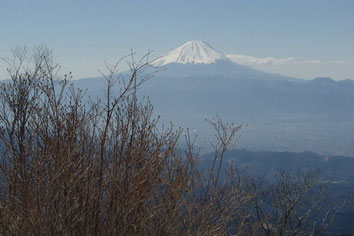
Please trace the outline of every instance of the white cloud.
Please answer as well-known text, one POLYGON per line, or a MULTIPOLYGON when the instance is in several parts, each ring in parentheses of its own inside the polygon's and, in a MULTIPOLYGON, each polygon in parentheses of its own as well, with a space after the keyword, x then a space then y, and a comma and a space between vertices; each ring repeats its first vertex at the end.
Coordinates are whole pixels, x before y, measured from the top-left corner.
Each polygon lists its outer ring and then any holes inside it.
POLYGON ((234 55, 228 54, 227 57, 234 62, 241 64, 252 65, 276 65, 289 63, 293 61, 295 59, 291 57, 287 58, 282 58, 266 57, 262 58, 244 55, 234 55))
POLYGON ((315 59, 309 59, 311 60, 298 61, 294 61, 294 64, 320 64, 324 65, 329 64, 340 64, 345 62, 339 60, 327 61, 322 61, 315 59))
POLYGON ((295 58, 291 57, 286 58, 264 57, 256 57, 244 55, 240 55, 228 54, 227 57, 234 62, 239 64, 248 65, 253 66, 251 65, 260 66, 270 66, 274 65, 293 64, 339 64, 344 62, 338 60, 330 61, 321 61, 316 59, 300 60, 296 60, 295 58))

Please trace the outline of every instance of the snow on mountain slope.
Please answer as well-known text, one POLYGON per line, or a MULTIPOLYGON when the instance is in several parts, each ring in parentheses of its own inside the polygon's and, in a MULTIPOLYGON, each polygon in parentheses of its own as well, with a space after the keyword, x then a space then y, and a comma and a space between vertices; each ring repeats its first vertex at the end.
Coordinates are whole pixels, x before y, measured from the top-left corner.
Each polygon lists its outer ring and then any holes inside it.
POLYGON ((154 61, 152 64, 156 66, 163 66, 171 63, 190 64, 210 64, 220 60, 231 62, 226 56, 226 55, 216 50, 208 44, 200 40, 192 40, 177 48, 171 51, 166 55, 154 61))

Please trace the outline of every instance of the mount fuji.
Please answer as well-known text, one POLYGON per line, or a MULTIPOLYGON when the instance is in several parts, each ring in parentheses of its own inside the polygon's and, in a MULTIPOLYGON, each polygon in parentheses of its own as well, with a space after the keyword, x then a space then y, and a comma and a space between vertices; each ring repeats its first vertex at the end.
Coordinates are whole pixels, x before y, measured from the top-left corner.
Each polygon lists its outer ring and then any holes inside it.
MULTIPOLYGON (((152 62, 151 69, 160 71, 140 87, 138 93, 142 97, 149 97, 154 105, 155 114, 161 115, 161 123, 167 123, 172 122, 178 126, 195 130, 201 140, 207 140, 210 136, 210 126, 203 120, 212 118, 217 115, 230 122, 249 125, 242 132, 239 147, 251 150, 296 151, 312 151, 322 154, 354 155, 354 148, 352 144, 354 129, 354 81, 350 80, 342 81, 335 81, 329 78, 317 78, 313 80, 306 80, 268 73, 232 62, 224 53, 218 51, 208 44, 199 40, 194 40, 186 43, 152 62)), ((104 95, 103 89, 98 89, 100 83, 105 83, 101 78, 77 80, 73 83, 82 88, 87 89, 87 93, 91 98, 104 95)))

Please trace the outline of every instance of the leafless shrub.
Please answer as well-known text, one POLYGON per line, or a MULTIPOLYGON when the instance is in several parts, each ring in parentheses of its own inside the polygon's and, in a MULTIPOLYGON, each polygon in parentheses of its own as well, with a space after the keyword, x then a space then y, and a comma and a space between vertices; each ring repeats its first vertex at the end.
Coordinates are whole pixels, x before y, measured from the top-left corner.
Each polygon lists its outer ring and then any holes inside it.
MULTIPOLYGON (((136 95, 137 87, 152 75, 143 71, 148 65, 147 56, 136 63, 133 57, 130 64, 131 74, 129 78, 117 76, 117 65, 107 66, 108 74, 103 74, 107 84, 105 101, 87 104, 83 103, 84 92, 70 85, 71 73, 61 79, 56 78, 59 68, 53 61, 51 52, 44 47, 35 50, 32 56, 24 49, 14 50, 14 60, 9 60, 9 72, 11 80, 1 84, 1 142, 2 146, 1 175, 3 180, 1 200, 0 228, 3 234, 31 234, 35 235, 80 234, 110 235, 115 234, 129 235, 166 234, 221 234, 225 233, 234 211, 241 199, 247 199, 247 193, 241 193, 241 187, 233 185, 231 178, 221 185, 217 185, 220 165, 216 177, 212 170, 208 183, 204 181, 205 177, 196 168, 197 156, 190 151, 187 158, 175 147, 182 130, 174 130, 172 126, 162 130, 158 130, 158 120, 152 120, 152 106, 149 101, 139 102, 136 95), (121 89, 119 94, 112 94, 112 87, 117 83, 121 89)), ((234 137, 235 129, 229 135, 220 120, 219 127, 214 126, 221 136, 216 158, 222 161, 222 156, 234 137)), ((189 139, 189 150, 193 149, 189 139)))
POLYGON ((293 173, 280 170, 275 174, 275 182, 267 186, 261 180, 253 181, 254 190, 258 192, 257 197, 253 199, 257 220, 261 222, 264 235, 316 235, 323 231, 333 222, 338 211, 345 205, 345 201, 334 203, 329 196, 328 191, 329 183, 320 183, 320 170, 313 170, 305 172, 298 170, 293 173))
MULTIPOLYGON (((163 129, 158 127, 158 119, 152 119, 153 108, 149 100, 139 101, 136 94, 138 87, 153 75, 144 71, 149 65, 149 53, 136 63, 132 53, 130 63, 131 77, 117 75, 117 65, 107 65, 107 73, 102 73, 107 85, 104 101, 84 103, 85 92, 70 85, 71 73, 58 80, 59 67, 54 63, 51 51, 39 46, 32 55, 25 49, 17 49, 13 52, 14 58, 8 61, 10 80, 2 83, 0 89, 0 135, 1 149, 0 176, 1 180, 0 203, 0 231, 2 235, 209 235, 259 235, 262 227, 268 233, 271 216, 265 212, 260 200, 264 193, 261 185, 255 185, 253 180, 233 165, 229 165, 226 179, 220 179, 225 151, 232 147, 237 133, 242 126, 228 125, 218 118, 210 122, 216 133, 215 153, 212 168, 201 172, 197 167, 200 154, 194 152, 195 138, 186 135, 187 148, 184 154, 176 145, 182 131, 171 126, 163 129), (120 94, 113 94, 113 85, 120 86, 120 94)), ((279 183, 269 190, 277 213, 275 221, 281 225, 281 230, 293 230, 293 216, 300 198, 312 187, 313 177, 309 175, 298 183, 284 173, 279 178, 279 183)))

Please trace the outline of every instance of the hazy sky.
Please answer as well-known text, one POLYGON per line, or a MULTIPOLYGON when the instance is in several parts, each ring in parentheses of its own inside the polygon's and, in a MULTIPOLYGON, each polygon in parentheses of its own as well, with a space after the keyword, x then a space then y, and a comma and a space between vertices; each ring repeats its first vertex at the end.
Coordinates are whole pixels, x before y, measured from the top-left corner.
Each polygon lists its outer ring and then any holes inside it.
MULTIPOLYGON (((349 78, 354 79, 354 0, 236 0, 230 1, 193 0, 125 1, 83 0, 0 0, 0 56, 10 56, 12 47, 24 45, 30 47, 43 44, 54 50, 57 61, 63 66, 63 72, 71 70, 76 78, 98 76, 97 69, 102 69, 104 59, 112 63, 127 54, 132 49, 140 55, 153 48, 155 57, 165 54, 170 50, 192 39, 200 39, 207 42, 218 50, 227 54, 233 54, 238 62, 264 70, 302 78, 311 78, 319 76, 330 76, 337 80, 349 78)), ((0 78, 5 78, 5 65, 0 62, 0 78)))

